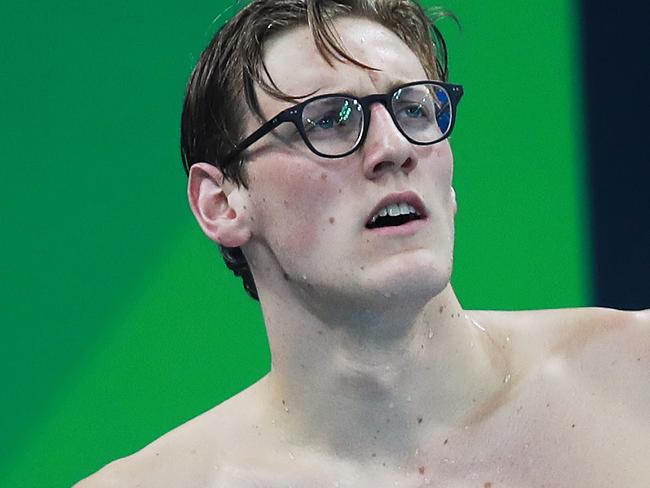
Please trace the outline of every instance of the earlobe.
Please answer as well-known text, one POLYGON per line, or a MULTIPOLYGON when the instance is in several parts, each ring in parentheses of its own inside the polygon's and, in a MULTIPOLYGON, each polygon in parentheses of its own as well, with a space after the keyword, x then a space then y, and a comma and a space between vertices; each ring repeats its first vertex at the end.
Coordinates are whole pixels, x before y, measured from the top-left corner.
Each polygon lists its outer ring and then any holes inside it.
POLYGON ((216 167, 207 163, 195 163, 190 169, 187 193, 192 212, 203 231, 210 239, 226 247, 240 247, 250 239, 251 233, 244 214, 246 206, 237 209, 233 202, 239 203, 239 199, 233 195, 241 189, 227 183, 221 171, 216 167))

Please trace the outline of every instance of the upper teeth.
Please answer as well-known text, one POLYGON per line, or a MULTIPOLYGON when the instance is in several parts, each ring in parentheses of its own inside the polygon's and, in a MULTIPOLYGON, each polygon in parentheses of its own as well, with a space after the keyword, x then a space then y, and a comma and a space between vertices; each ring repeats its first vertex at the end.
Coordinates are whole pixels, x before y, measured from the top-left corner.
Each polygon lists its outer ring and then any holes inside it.
POLYGON ((416 209, 412 206, 406 203, 394 203, 386 206, 380 209, 371 219, 371 223, 375 222, 377 218, 382 217, 388 215, 392 217, 401 215, 405 215, 412 214, 419 215, 416 209))

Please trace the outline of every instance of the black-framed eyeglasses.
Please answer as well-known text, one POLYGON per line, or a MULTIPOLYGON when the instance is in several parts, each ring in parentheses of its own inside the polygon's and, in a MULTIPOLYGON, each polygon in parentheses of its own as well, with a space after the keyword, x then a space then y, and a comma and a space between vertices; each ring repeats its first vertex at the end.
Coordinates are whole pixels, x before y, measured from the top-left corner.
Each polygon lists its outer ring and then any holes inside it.
POLYGON ((449 137, 455 122, 457 105, 463 94, 463 87, 459 85, 429 80, 422 80, 401 85, 384 94, 374 94, 359 98, 349 94, 340 93, 319 95, 308 99, 279 113, 242 141, 225 157, 222 164, 226 164, 247 148, 281 124, 287 122, 292 122, 308 148, 320 157, 337 158, 346 156, 352 153, 362 145, 368 132, 371 104, 380 103, 386 108, 399 131, 411 143, 419 145, 428 145, 437 143, 449 137))

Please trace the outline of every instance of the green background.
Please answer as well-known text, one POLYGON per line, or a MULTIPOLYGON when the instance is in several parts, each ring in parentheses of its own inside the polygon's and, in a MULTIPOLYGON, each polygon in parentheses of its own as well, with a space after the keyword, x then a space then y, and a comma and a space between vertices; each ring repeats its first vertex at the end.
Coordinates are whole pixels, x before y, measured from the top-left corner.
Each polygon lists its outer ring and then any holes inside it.
MULTIPOLYGON (((0 8, 0 194, 2 214, 0 366, 3 396, 0 417, 0 487, 68 486, 116 458, 130 454, 167 431, 235 394, 268 371, 270 359, 259 308, 226 271, 213 244, 203 237, 188 208, 178 146, 179 119, 185 82, 197 57, 225 17, 217 18, 232 2, 198 0, 192 3, 119 1, 104 5, 94 2, 3 2, 0 8)), ((454 287, 465 309, 514 309, 586 306, 591 299, 587 198, 584 179, 580 63, 575 5, 570 0, 520 1, 449 0, 443 4, 460 16, 462 32, 447 20, 441 23, 451 50, 451 80, 466 87, 453 140, 458 211, 454 287)))

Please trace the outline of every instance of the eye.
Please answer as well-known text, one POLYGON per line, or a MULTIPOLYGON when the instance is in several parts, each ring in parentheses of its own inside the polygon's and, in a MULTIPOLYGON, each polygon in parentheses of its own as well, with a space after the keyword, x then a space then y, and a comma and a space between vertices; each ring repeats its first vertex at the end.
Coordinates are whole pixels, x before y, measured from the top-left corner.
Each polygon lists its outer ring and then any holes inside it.
POLYGON ((428 116, 425 109, 421 104, 417 104, 405 107, 404 112, 408 117, 413 118, 420 118, 428 116))
POLYGON ((353 115, 354 116, 350 100, 337 98, 333 100, 329 99, 325 99, 311 105, 308 110, 304 110, 310 114, 305 117, 304 124, 306 130, 310 131, 319 129, 324 130, 329 130, 339 128, 345 128, 353 115))
POLYGON ((333 129, 336 125, 341 125, 339 120, 337 116, 333 113, 321 115, 313 119, 311 118, 307 118, 304 123, 305 130, 308 132, 316 130, 328 130, 333 129))
POLYGON ((315 123, 315 126, 317 126, 322 129, 330 129, 337 123, 332 115, 329 115, 322 118, 315 123))

